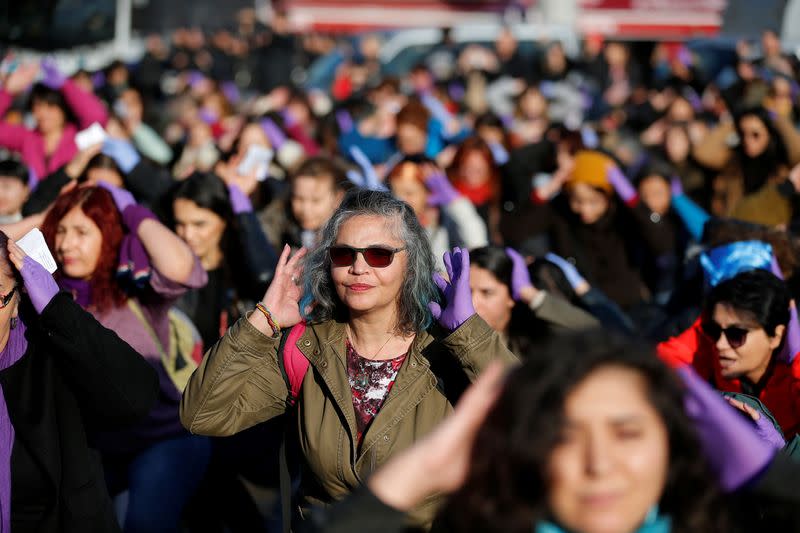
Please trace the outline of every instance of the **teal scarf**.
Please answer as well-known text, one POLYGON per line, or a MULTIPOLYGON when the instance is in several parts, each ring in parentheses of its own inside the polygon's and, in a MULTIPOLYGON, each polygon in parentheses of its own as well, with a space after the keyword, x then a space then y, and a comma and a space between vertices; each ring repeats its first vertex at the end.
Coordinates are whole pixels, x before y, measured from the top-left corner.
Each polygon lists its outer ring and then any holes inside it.
MULTIPOLYGON (((660 515, 656 505, 649 512, 640 528, 636 530, 636 533, 670 533, 671 529, 671 521, 669 517, 660 515)), ((541 522, 535 526, 534 533, 567 533, 567 531, 559 526, 550 522, 541 522)))

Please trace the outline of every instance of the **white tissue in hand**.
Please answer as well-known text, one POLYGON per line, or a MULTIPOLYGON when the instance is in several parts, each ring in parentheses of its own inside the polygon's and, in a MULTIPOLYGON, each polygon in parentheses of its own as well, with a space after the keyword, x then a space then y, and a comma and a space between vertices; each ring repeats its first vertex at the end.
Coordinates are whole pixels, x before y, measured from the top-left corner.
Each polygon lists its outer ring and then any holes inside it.
POLYGON ((41 265, 52 274, 56 271, 57 267, 56 263, 47 245, 44 237, 42 233, 38 228, 34 228, 17 241, 18 246, 30 257, 41 265))
POLYGON ((79 150, 82 151, 94 145, 103 143, 108 136, 104 129, 99 123, 96 122, 87 128, 75 134, 74 141, 79 150))

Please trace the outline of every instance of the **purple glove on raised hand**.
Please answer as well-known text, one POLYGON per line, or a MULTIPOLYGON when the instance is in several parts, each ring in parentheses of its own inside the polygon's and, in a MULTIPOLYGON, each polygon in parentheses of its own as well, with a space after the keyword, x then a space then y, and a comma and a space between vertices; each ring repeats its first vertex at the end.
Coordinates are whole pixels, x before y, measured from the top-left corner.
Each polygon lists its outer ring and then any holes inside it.
POLYGON ((444 262, 450 282, 444 280, 438 272, 433 274, 433 280, 444 295, 445 303, 444 310, 437 302, 430 302, 428 306, 433 315, 443 327, 450 331, 454 331, 475 313, 472 301, 469 276, 470 267, 468 250, 455 247, 452 253, 448 252, 444 253, 444 262))
POLYGON ((565 276, 571 287, 575 289, 580 285, 587 282, 580 274, 576 267, 563 258, 553 253, 546 253, 545 259, 559 267, 559 268, 565 276))
POLYGON ((372 190, 380 191, 384 191, 388 190, 384 183, 380 179, 377 174, 374 167, 369 159, 359 147, 354 145, 350 147, 349 151, 354 161, 358 164, 362 171, 363 181, 359 186, 372 190))
POLYGON ((530 276, 528 265, 523 256, 513 249, 509 247, 504 249, 512 262, 513 267, 511 276, 512 296, 515 301, 519 301, 521 291, 526 288, 533 286, 530 276))
POLYGON ((229 184, 228 187, 230 201, 233 212, 238 215, 243 213, 252 212, 253 208, 252 204, 250 200, 236 184, 229 184))
POLYGON ((128 191, 110 184, 104 181, 98 181, 97 186, 109 191, 120 213, 123 213, 127 207, 137 204, 133 195, 128 191))
POLYGON ((261 121, 261 126, 267 137, 271 145, 272 149, 276 152, 285 144, 287 138, 283 131, 277 126, 273 120, 269 118, 266 118, 261 121))
POLYGON ((48 58, 41 61, 40 67, 44 77, 40 82, 49 88, 55 90, 60 90, 66 81, 66 77, 59 70, 54 60, 48 58))
POLYGON ((352 131, 354 127, 353 121, 351 116, 349 112, 345 109, 341 109, 337 111, 336 110, 335 115, 336 119, 339 129, 342 134, 346 134, 352 131))
POLYGON ((684 191, 681 180, 678 176, 673 175, 670 179, 670 184, 671 194, 673 197, 682 196, 684 195, 684 191))
POLYGON ((749 423, 688 365, 677 370, 687 388, 684 403, 686 412, 693 422, 706 458, 716 473, 723 490, 730 492, 739 489, 764 470, 778 451, 775 444, 763 440, 754 427, 749 423))
POLYGON ((460 195, 452 185, 443 172, 437 171, 426 178, 425 183, 430 192, 427 202, 429 206, 435 206, 448 205, 457 199, 460 195))
POLYGON ((117 164, 123 172, 127 174, 131 172, 136 165, 141 161, 141 157, 133 145, 133 144, 125 140, 112 138, 106 138, 103 143, 102 152, 112 158, 117 164))
POLYGON ((23 267, 20 273, 23 280, 26 291, 36 311, 40 314, 59 291, 59 288, 51 274, 40 264, 31 258, 26 256, 23 261, 23 267))
POLYGON ((606 175, 607 179, 622 200, 627 203, 633 201, 637 195, 636 190, 627 178, 617 166, 613 165, 608 168, 606 175))

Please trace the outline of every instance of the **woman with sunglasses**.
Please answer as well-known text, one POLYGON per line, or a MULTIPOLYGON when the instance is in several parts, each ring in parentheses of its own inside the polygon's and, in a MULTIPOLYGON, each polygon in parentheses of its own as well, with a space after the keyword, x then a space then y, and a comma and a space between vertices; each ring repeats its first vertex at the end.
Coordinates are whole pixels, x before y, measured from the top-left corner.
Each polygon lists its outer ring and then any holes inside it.
MULTIPOLYGON (((332 503, 355 489, 379 465, 429 432, 450 412, 458 394, 494 359, 516 362, 499 337, 474 311, 470 294, 468 253, 460 250, 444 255, 450 282, 435 275, 430 245, 413 209, 385 192, 359 189, 349 192, 322 231, 320 245, 307 255, 304 248, 290 258, 288 246, 284 248, 274 279, 258 308, 236 323, 208 353, 188 384, 181 406, 182 423, 193 433, 225 436, 287 412, 287 398, 297 397, 300 452, 305 469, 302 490, 305 503, 332 503), (297 392, 283 373, 295 369, 297 350, 307 366, 297 392), (436 291, 437 284, 444 296, 442 303, 436 291), (431 328, 434 317, 439 325, 431 328)), ((425 525, 432 519, 439 498, 430 498, 410 512, 414 524, 425 525)))
POLYGON ((792 215, 791 198, 793 192, 782 187, 790 168, 800 163, 800 134, 788 119, 778 115, 772 117, 766 109, 760 107, 743 110, 737 117, 735 122, 723 123, 693 148, 692 154, 696 162, 718 173, 711 184, 711 197, 710 210, 713 215, 721 217, 731 217, 755 223, 772 226, 788 223, 792 215), (739 139, 734 148, 729 145, 731 137, 739 139))
POLYGON ((790 316, 790 298, 787 285, 768 270, 757 269, 741 273, 715 286, 707 296, 703 314, 693 326, 678 336, 660 344, 658 350, 659 356, 668 363, 677 366, 690 363, 698 373, 721 391, 742 392, 758 398, 776 418, 788 441, 800 430, 800 402, 796 391, 800 388, 800 358, 783 356, 782 349, 790 316))
POLYGON ((156 373, 131 347, 80 307, 67 293, 60 293, 55 279, 0 231, 0 532, 118 531, 118 527, 112 504, 107 494, 101 463, 97 454, 90 446, 88 431, 124 427, 144 418, 157 399, 158 383, 156 373))

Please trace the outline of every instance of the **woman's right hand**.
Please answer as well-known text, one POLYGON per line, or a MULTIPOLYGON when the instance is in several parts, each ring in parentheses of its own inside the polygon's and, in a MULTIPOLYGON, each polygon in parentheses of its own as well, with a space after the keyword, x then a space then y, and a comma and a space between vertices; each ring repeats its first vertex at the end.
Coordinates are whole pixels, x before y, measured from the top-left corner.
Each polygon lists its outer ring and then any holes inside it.
MULTIPOLYGON (((290 245, 285 245, 278 262, 273 280, 261 301, 281 328, 285 328, 293 326, 302 320, 301 311, 299 307, 299 303, 302 293, 300 282, 302 274, 302 268, 301 261, 307 252, 307 248, 301 248, 292 257, 290 245)), ((252 321, 254 316, 259 321, 265 317, 259 312, 254 312, 251 316, 252 321)), ((268 325, 267 328, 260 328, 269 330, 268 325)))
POLYGON ((36 311, 40 314, 59 291, 59 288, 53 277, 43 266, 33 259, 28 256, 13 240, 9 239, 7 243, 8 258, 20 273, 22 277, 26 291, 36 311))
POLYGON ((5 78, 4 85, 6 91, 12 95, 16 95, 21 93, 28 89, 34 82, 39 71, 38 65, 34 64, 21 64, 5 78))

